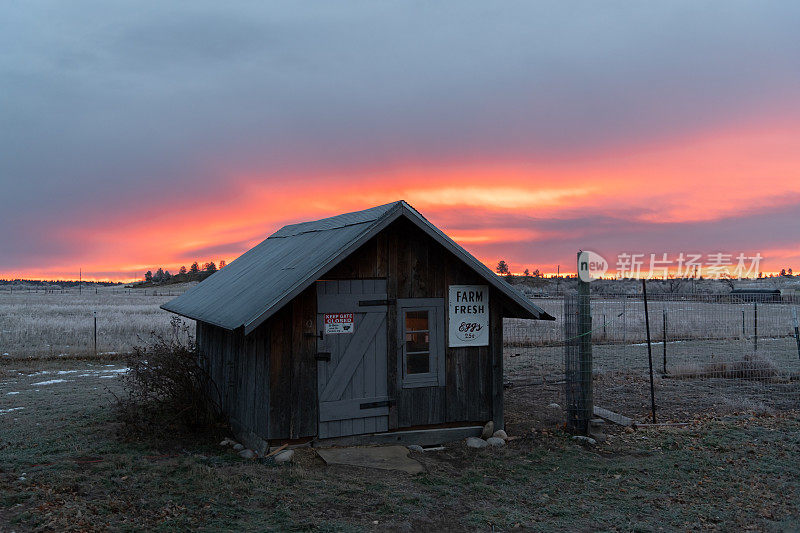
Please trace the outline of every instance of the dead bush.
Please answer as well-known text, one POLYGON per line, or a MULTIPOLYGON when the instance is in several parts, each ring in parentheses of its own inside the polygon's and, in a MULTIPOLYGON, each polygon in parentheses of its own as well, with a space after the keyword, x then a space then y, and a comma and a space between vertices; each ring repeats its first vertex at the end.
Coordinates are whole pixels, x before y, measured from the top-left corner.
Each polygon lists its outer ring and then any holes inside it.
POLYGON ((223 421, 219 410, 219 395, 213 382, 203 367, 193 337, 185 331, 179 336, 180 320, 173 321, 174 334, 170 340, 153 333, 151 344, 136 347, 125 359, 129 370, 122 378, 125 394, 117 399, 117 405, 121 420, 129 431, 150 433, 159 429, 185 429, 197 431, 220 425, 223 421), (180 338, 188 339, 181 343, 180 338))
POLYGON ((687 379, 696 378, 702 379, 707 378, 717 378, 751 380, 770 380, 778 377, 778 370, 772 362, 757 354, 746 354, 742 359, 728 362, 716 362, 712 363, 680 365, 670 373, 670 377, 687 379))

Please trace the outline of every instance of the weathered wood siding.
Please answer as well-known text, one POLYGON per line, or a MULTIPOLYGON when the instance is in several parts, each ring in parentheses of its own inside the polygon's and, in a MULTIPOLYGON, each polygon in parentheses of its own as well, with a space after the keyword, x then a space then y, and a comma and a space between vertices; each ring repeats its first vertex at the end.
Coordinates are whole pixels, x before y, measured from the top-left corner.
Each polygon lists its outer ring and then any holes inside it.
POLYGON ((197 322, 197 336, 198 348, 216 389, 213 393, 220 397, 223 412, 230 418, 234 426, 242 427, 265 439, 293 439, 315 436, 317 423, 315 342, 314 336, 316 305, 315 293, 313 287, 300 295, 247 337, 239 330, 233 332, 202 322, 197 322))
POLYGON ((252 432, 263 435, 268 429, 268 414, 264 406, 268 405, 269 383, 269 360, 263 331, 245 338, 241 331, 230 331, 205 323, 197 322, 197 335, 198 349, 203 363, 213 382, 211 394, 219 399, 223 411, 231 420, 232 424, 248 428, 252 432))
MULTIPOLYGON (((241 331, 232 332, 201 322, 197 325, 198 347, 207 358, 208 369, 220 393, 224 412, 241 426, 265 439, 294 439, 316 436, 318 419, 316 344, 316 287, 312 285, 245 338, 241 331)), ((389 411, 389 429, 457 422, 484 422, 492 419, 499 428, 503 423, 502 315, 505 297, 494 288, 490 288, 490 345, 485 347, 446 348, 446 386, 403 388, 399 385, 397 373, 398 341, 396 305, 389 305, 388 313, 388 395, 396 401, 389 411)), ((487 284, 481 277, 411 223, 400 218, 325 275, 324 279, 357 279, 386 278, 388 298, 447 298, 449 284, 487 284)), ((447 337, 447 324, 445 320, 445 346, 447 337)))
MULTIPOLYGON (((498 427, 502 427, 503 408, 502 367, 502 308, 504 297, 492 287, 490 293, 490 345, 485 347, 446 348, 446 386, 421 387, 404 389, 399 386, 397 374, 398 340, 396 306, 389 306, 388 329, 389 362, 389 396, 397 401, 390 410, 389 425, 390 429, 455 422, 483 422, 493 419, 498 427)), ((486 284, 484 280, 452 254, 407 220, 399 219, 324 276, 324 279, 347 279, 386 278, 388 298, 447 298, 449 284, 486 284)))

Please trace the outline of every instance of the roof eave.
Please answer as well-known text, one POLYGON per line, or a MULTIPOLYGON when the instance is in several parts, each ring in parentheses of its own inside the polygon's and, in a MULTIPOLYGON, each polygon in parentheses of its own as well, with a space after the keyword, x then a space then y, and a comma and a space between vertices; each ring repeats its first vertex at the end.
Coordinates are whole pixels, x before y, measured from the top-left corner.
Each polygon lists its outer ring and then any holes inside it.
POLYGON ((237 327, 231 327, 227 325, 221 324, 211 320, 197 316, 191 316, 174 310, 167 307, 169 302, 166 303, 159 306, 159 307, 164 310, 182 317, 199 322, 207 323, 220 328, 231 331, 238 329, 237 327))

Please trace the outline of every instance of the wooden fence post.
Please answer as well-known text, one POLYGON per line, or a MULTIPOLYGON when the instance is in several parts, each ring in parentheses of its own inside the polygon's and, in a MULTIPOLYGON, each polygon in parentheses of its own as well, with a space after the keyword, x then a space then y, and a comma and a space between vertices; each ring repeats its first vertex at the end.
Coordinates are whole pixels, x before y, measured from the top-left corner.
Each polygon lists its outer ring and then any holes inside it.
POLYGON ((593 415, 592 360, 592 325, 589 286, 589 282, 578 280, 578 293, 564 295, 565 356, 567 425, 570 430, 587 436, 589 429, 589 422, 593 415))

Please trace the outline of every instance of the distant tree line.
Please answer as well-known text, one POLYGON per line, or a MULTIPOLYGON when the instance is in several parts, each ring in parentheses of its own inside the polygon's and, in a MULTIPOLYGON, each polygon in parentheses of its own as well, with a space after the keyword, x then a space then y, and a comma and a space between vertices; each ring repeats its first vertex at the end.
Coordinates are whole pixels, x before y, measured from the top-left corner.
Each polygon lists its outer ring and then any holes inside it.
MULTIPOLYGON (((505 277, 510 280, 514 278, 514 276, 511 272, 510 267, 506 261, 500 260, 496 268, 496 272, 500 275, 505 277)), ((542 278, 543 276, 539 269, 535 269, 532 273, 527 267, 522 273, 522 277, 526 279, 531 278, 542 278)))
POLYGON ((68 287, 89 286, 110 286, 123 284, 122 282, 102 281, 97 281, 61 280, 33 280, 17 278, 12 280, 4 279, 0 279, 0 285, 21 285, 35 287, 48 287, 57 285, 64 288, 68 287))
MULTIPOLYGON (((213 261, 205 263, 202 266, 195 260, 188 269, 184 266, 181 266, 177 274, 172 274, 169 270, 159 267, 154 274, 150 269, 145 274, 143 284, 149 284, 158 285, 172 283, 178 283, 192 281, 201 281, 203 280, 218 270, 217 265, 213 261)), ((223 268, 227 264, 223 259, 219 263, 219 269, 223 268)))

